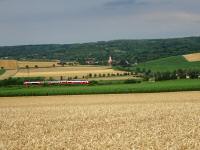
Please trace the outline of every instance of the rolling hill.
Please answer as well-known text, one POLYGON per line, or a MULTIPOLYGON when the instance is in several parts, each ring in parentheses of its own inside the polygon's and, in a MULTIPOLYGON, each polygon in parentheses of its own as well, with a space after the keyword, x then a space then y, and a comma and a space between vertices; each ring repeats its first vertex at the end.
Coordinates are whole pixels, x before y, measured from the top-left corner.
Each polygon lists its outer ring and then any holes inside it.
POLYGON ((188 37, 184 38, 160 39, 138 40, 117 40, 109 41, 105 42, 105 41, 89 43, 77 44, 58 44, 36 45, 9 46, 0 46, 0 59, 4 59, 31 60, 35 59, 46 60, 54 60, 73 61, 77 61, 84 65, 85 60, 91 58, 100 63, 98 64, 103 64, 107 63, 108 57, 111 55, 116 62, 124 59, 129 61, 131 63, 139 62, 139 63, 161 58, 172 56, 182 55, 191 53, 200 52, 200 37, 188 37))
POLYGON ((140 68, 140 70, 144 69, 146 70, 150 70, 154 72, 159 72, 174 71, 180 69, 196 69, 200 70, 200 61, 190 62, 185 59, 185 57, 181 56, 173 56, 171 57, 163 58, 150 61, 143 63, 137 65, 132 68, 134 71, 136 68, 140 68))

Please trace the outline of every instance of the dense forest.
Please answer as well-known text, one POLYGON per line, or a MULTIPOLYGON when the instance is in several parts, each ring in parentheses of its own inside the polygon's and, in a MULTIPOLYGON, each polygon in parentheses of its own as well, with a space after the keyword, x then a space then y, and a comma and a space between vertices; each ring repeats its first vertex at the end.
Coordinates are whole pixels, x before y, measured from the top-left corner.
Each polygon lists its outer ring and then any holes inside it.
POLYGON ((200 52, 200 37, 188 37, 184 38, 161 39, 139 40, 120 40, 93 42, 89 43, 77 44, 58 44, 36 45, 12 46, 0 46, 0 59, 16 59, 21 60, 40 59, 49 60, 56 59, 64 61, 77 61, 84 65, 85 60, 90 59, 97 61, 101 64, 107 62, 109 55, 111 55, 115 61, 127 60, 131 63, 139 62, 143 62, 160 58, 171 56, 186 54, 196 52, 200 52))

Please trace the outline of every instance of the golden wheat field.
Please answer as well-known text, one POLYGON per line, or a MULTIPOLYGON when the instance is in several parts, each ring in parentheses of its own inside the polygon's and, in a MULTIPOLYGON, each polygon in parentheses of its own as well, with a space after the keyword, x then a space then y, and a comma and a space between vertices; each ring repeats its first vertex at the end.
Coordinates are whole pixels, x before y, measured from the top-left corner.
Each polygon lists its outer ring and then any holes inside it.
POLYGON ((56 63, 58 63, 58 61, 51 61, 53 62, 49 61, 50 62, 46 61, 48 62, 42 61, 18 61, 18 67, 21 68, 26 68, 26 66, 29 66, 31 68, 35 68, 37 66, 39 68, 49 67, 53 67, 55 65, 56 66, 60 66, 56 63))
POLYGON ((17 61, 15 60, 0 60, 0 67, 3 67, 5 69, 17 69, 17 61))
POLYGON ((62 76, 69 77, 73 77, 78 76, 76 77, 82 78, 82 76, 85 76, 89 74, 89 73, 96 74, 100 74, 98 73, 104 74, 111 73, 109 74, 116 73, 123 73, 123 71, 116 71, 110 68, 110 67, 105 66, 100 67, 90 66, 74 66, 72 67, 65 67, 47 68, 36 68, 24 69, 20 69, 15 76, 16 77, 51 77, 58 77, 62 76))
POLYGON ((200 150, 200 92, 176 92, 174 93, 142 94, 103 95, 67 96, 35 97, 24 97, 0 98, 0 149, 11 149, 15 150, 32 149, 48 149, 57 150, 61 149, 74 150, 80 150, 85 149, 93 150, 97 149, 102 150, 111 149, 132 150, 136 149, 141 150, 151 149, 166 150, 170 149, 175 150, 200 150))
POLYGON ((185 55, 184 56, 186 59, 187 60, 190 62, 200 61, 200 53, 195 53, 191 54, 185 55))

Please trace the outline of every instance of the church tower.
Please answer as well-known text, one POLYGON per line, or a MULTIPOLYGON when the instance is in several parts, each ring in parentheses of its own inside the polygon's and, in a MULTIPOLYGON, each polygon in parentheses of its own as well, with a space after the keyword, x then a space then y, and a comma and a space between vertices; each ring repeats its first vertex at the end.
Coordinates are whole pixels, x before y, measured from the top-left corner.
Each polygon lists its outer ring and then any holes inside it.
POLYGON ((109 56, 108 64, 111 66, 113 61, 112 62, 112 58, 113 57, 109 56))

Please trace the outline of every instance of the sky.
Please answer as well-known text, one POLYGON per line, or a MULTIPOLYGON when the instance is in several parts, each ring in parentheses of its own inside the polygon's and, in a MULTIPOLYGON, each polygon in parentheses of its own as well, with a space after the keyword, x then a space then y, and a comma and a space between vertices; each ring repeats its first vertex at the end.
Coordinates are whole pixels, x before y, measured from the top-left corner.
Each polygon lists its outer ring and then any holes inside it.
POLYGON ((200 0, 0 0, 0 46, 9 45, 46 44, 59 44, 63 43, 67 44, 72 43, 78 43, 124 39, 141 39, 164 38, 195 36, 200 36, 200 0))

